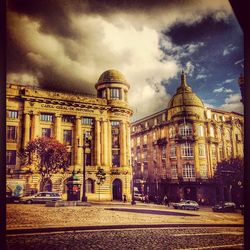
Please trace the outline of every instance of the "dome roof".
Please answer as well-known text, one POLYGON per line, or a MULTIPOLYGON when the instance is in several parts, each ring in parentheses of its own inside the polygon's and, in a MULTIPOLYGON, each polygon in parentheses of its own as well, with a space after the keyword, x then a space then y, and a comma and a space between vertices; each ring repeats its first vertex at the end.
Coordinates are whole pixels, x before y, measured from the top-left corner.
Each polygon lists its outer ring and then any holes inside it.
POLYGON ((111 70, 108 70, 101 74, 101 75, 98 80, 97 84, 108 83, 122 83, 128 85, 128 84, 125 78, 122 73, 117 70, 113 69, 109 69, 111 70))
POLYGON ((178 88, 176 93, 171 99, 168 104, 168 109, 181 106, 195 106, 204 108, 204 105, 200 98, 193 92, 192 91, 191 87, 186 83, 186 76, 182 71, 181 80, 181 86, 179 87, 178 88))

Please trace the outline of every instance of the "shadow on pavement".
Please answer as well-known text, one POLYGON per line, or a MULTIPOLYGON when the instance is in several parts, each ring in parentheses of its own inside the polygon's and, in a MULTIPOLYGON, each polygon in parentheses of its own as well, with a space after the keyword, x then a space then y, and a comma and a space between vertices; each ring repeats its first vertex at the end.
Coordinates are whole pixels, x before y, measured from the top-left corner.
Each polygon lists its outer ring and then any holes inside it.
POLYGON ((199 216, 201 215, 185 213, 181 212, 162 211, 158 210, 140 209, 134 209, 118 208, 106 208, 105 210, 119 211, 124 212, 142 213, 149 214, 163 215, 178 216, 199 216))

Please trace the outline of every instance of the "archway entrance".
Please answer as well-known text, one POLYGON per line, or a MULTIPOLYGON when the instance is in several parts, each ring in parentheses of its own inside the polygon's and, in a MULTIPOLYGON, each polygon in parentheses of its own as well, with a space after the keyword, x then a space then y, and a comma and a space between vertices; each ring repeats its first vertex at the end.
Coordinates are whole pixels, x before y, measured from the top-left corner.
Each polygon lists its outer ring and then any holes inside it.
POLYGON ((197 191, 195 187, 185 187, 184 190, 184 199, 188 200, 192 200, 197 201, 197 191))
POLYGON ((113 200, 122 200, 122 183, 120 179, 115 179, 113 182, 112 186, 113 196, 113 200))
POLYGON ((45 178, 42 182, 41 180, 40 189, 41 191, 46 192, 51 192, 52 190, 52 182, 49 178, 45 178))

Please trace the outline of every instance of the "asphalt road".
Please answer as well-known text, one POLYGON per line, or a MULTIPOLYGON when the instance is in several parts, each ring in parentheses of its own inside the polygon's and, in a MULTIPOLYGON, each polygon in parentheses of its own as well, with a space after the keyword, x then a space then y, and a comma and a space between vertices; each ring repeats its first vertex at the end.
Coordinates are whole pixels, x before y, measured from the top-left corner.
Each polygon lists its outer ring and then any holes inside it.
POLYGON ((108 250, 117 249, 176 249, 244 249, 243 242, 243 227, 189 227, 183 228, 157 228, 135 229, 98 230, 76 231, 60 232, 35 234, 9 235, 7 237, 7 249, 13 250, 30 249, 51 249, 55 250, 60 249, 110 249, 108 250))

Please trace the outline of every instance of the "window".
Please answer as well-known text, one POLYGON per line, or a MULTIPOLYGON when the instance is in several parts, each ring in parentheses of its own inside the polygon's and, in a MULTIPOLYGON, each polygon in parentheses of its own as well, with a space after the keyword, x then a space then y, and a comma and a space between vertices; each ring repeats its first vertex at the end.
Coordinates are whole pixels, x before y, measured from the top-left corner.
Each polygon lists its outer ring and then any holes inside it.
POLYGON ((53 114, 43 113, 41 113, 40 116, 40 120, 43 121, 49 122, 53 122, 53 116, 54 118, 53 114))
POLYGON ((94 119, 89 117, 82 117, 81 122, 81 124, 86 125, 93 125, 94 121, 94 119))
POLYGON ((153 139, 155 142, 156 138, 156 132, 153 132, 153 139))
POLYGON ((137 146, 140 146, 140 137, 138 137, 137 136, 136 141, 137 146))
POLYGON ((193 131, 192 130, 192 125, 190 124, 182 124, 181 126, 180 124, 179 130, 179 134, 182 136, 187 136, 192 135, 193 131))
POLYGON ((94 193, 94 181, 91 179, 87 179, 86 182, 86 193, 94 193))
POLYGON ((68 152, 68 164, 71 165, 72 165, 72 152, 68 152))
POLYGON ((51 137, 51 129, 49 128, 42 128, 42 137, 51 137))
POLYGON ((16 151, 14 150, 7 150, 6 153, 6 164, 9 165, 16 165, 16 151))
POLYGON ((67 145, 72 145, 72 130, 64 130, 63 133, 63 143, 67 145))
POLYGON ((188 163, 184 165, 183 166, 183 178, 195 178, 195 174, 194 165, 192 165, 188 163))
POLYGON ((215 158, 216 156, 216 146, 214 144, 211 146, 212 156, 213 157, 215 158))
POLYGON ((164 112, 162 115, 162 121, 165 121, 166 119, 166 114, 164 112))
POLYGON ((197 126, 197 132, 199 133, 197 133, 199 137, 204 137, 204 127, 202 125, 198 125, 200 126, 197 126))
POLYGON ((115 167, 119 167, 120 165, 120 150, 112 150, 112 166, 115 167))
POLYGON ((210 137, 214 137, 214 127, 212 125, 210 128, 210 137))
POLYGON ((174 138, 175 136, 175 128, 174 127, 170 127, 169 130, 169 136, 170 138, 174 138))
POLYGON ((145 135, 144 134, 143 139, 144 144, 147 144, 147 135, 145 135))
POLYGON ((176 156, 176 146, 175 145, 171 145, 170 148, 170 158, 175 158, 176 156))
POLYGON ((205 157, 206 156, 205 151, 205 144, 198 144, 198 149, 200 158, 201 157, 205 157))
POLYGON ((119 121, 114 120, 110 121, 112 127, 119 127, 120 123, 120 121, 119 121))
POLYGON ((62 118, 62 122, 67 123, 75 123, 75 116, 69 115, 63 115, 62 118))
POLYGON ((181 156, 184 157, 193 157, 193 146, 189 143, 186 142, 185 144, 181 144, 181 156))
POLYGON ((118 88, 110 88, 110 98, 113 99, 120 99, 120 89, 118 88))
POLYGON ((7 130, 6 133, 7 133, 6 137, 8 142, 16 142, 17 140, 17 127, 15 126, 7 126, 7 130))
POLYGON ((231 137, 230 139, 230 131, 231 130, 227 129, 225 131, 225 139, 229 141, 230 141, 231 137))
POLYGON ((162 159, 166 159, 166 147, 164 145, 162 148, 162 159))
POLYGON ((19 118, 18 117, 18 111, 14 110, 8 110, 7 113, 8 118, 15 119, 19 118))
POLYGON ((223 149, 221 145, 219 148, 220 161, 221 160, 223 159, 223 149))
POLYGON ((172 179, 177 179, 178 178, 177 165, 171 165, 171 175, 172 179))
POLYGON ((221 129, 219 127, 217 130, 217 137, 220 141, 221 139, 221 129))
POLYGON ((207 165, 200 165, 200 174, 201 178, 206 179, 207 179, 208 175, 207 174, 207 165))
POLYGON ((148 157, 147 150, 144 150, 143 153, 144 158, 144 162, 147 161, 147 155, 148 157))
POLYGON ((162 168, 165 169, 166 169, 166 159, 162 159, 162 168))
POLYGON ((154 118, 154 124, 156 127, 157 123, 157 118, 154 118))
POLYGON ((112 144, 112 166, 115 167, 119 167, 120 165, 120 137, 119 139, 120 131, 120 122, 118 121, 113 120, 112 122, 111 120, 111 126, 112 144))
POLYGON ((161 138, 164 138, 165 136, 165 129, 161 129, 161 138))

